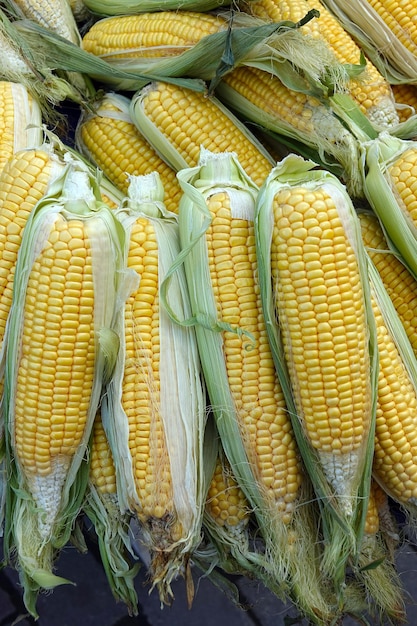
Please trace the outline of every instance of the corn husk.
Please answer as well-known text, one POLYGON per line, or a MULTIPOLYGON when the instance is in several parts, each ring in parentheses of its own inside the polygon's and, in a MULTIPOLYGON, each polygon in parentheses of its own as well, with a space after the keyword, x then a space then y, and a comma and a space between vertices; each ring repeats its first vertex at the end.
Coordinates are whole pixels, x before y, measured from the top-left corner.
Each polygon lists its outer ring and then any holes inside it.
MULTIPOLYGON (((125 355, 124 342, 124 297, 117 320, 121 348, 114 376, 105 394, 102 408, 103 424, 109 439, 116 467, 117 489, 121 512, 130 511, 139 521, 140 539, 150 557, 149 574, 151 588, 157 587, 162 602, 169 603, 172 598, 171 582, 179 575, 185 576, 188 600, 191 604, 193 593, 193 586, 190 568, 190 557, 200 538, 205 492, 203 457, 203 441, 206 416, 205 393, 202 385, 199 358, 193 329, 183 328, 173 322, 159 306, 160 340, 160 405, 153 407, 154 419, 160 419, 164 430, 167 457, 157 455, 155 434, 150 442, 150 453, 157 468, 164 462, 171 476, 173 510, 169 510, 161 517, 147 517, 134 478, 134 460, 129 449, 129 427, 126 414, 122 404, 122 387, 125 355), (173 523, 166 523, 167 516, 173 523)), ((177 217, 166 210, 162 200, 163 190, 159 175, 155 172, 144 176, 131 177, 128 199, 116 214, 126 232, 126 247, 130 238, 130 230, 135 221, 142 218, 148 219, 154 227, 158 242, 158 281, 162 281, 179 248, 177 217)), ((179 273, 171 290, 171 295, 181 315, 189 315, 188 294, 184 275, 179 273)), ((131 270, 131 292, 136 292, 139 276, 131 270)), ((140 358, 140 331, 135 329, 138 336, 138 368, 147 368, 140 358)), ((155 506, 158 502, 158 490, 164 487, 156 482, 154 488, 155 506)), ((151 376, 150 385, 155 384, 151 376)))
POLYGON ((341 603, 345 603, 344 592, 347 560, 357 558, 363 531, 372 464, 373 450, 373 437, 375 422, 377 354, 375 347, 375 330, 370 301, 369 285, 367 275, 366 257, 363 249, 359 222, 344 186, 330 173, 320 170, 314 170, 315 164, 295 155, 289 155, 274 168, 259 192, 255 219, 260 286, 264 312, 277 371, 286 400, 299 448, 319 502, 324 536, 324 551, 323 566, 335 582, 341 603), (291 380, 291 364, 284 355, 283 335, 286 331, 275 307, 270 260, 270 255, 273 226, 272 202, 278 189, 292 185, 313 188, 325 185, 327 190, 336 200, 347 234, 358 257, 358 264, 362 278, 362 286, 370 343, 363 346, 364 354, 369 354, 370 363, 369 390, 370 407, 364 439, 356 460, 348 472, 344 468, 340 475, 341 482, 333 482, 322 463, 319 455, 309 441, 296 405, 296 383, 291 380))
POLYGON ((8 480, 5 539, 5 555, 16 564, 24 591, 24 601, 29 612, 36 617, 36 597, 40 589, 49 589, 69 581, 53 573, 54 558, 69 539, 74 521, 80 509, 88 478, 87 447, 91 429, 101 395, 102 384, 112 371, 118 348, 117 337, 111 327, 117 287, 117 269, 121 259, 122 233, 110 210, 100 199, 98 188, 81 162, 68 158, 68 162, 61 177, 55 180, 49 192, 37 205, 26 225, 16 268, 12 307, 5 340, 7 344, 5 374, 4 406, 8 480), (16 453, 14 434, 14 409, 18 363, 21 357, 21 335, 24 322, 24 304, 30 271, 35 260, 44 246, 52 224, 60 215, 69 220, 82 219, 88 229, 92 244, 94 285, 95 289, 94 320, 96 335, 94 376, 86 424, 82 438, 73 456, 54 459, 52 473, 42 477, 26 472, 16 453))

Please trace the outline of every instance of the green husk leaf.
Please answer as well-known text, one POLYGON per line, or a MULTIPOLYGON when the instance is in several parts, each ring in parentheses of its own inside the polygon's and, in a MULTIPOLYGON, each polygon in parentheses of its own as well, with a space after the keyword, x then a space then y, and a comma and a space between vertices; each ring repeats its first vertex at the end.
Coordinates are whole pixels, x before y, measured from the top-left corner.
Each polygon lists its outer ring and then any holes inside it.
POLYGON ((119 91, 137 90, 152 80, 165 80, 186 86, 189 77, 211 82, 210 91, 214 89, 223 74, 242 64, 254 65, 278 76, 293 89, 301 90, 317 97, 327 96, 328 90, 339 90, 347 81, 350 75, 364 69, 359 65, 355 70, 339 63, 321 40, 305 36, 297 29, 318 15, 318 10, 312 9, 298 22, 285 21, 274 23, 261 20, 240 12, 224 12, 225 28, 218 32, 205 36, 197 43, 190 47, 179 48, 175 56, 145 58, 124 56, 117 57, 95 56, 77 46, 71 47, 68 41, 34 23, 24 20, 15 22, 20 32, 24 33, 27 40, 42 46, 51 64, 57 70, 80 72, 112 86, 119 91))
POLYGON ((346 124, 354 136, 361 142, 376 138, 378 136, 379 132, 361 110, 356 102, 347 94, 340 93, 338 94, 334 94, 330 99, 330 105, 335 112, 346 124))
POLYGON ((407 140, 414 140, 417 136, 417 115, 414 111, 414 113, 408 117, 405 121, 401 122, 397 125, 389 129, 389 134, 400 139, 407 140))
POLYGON ((276 76, 290 88, 320 98, 327 97, 329 86, 331 90, 338 89, 349 80, 347 67, 336 63, 333 53, 329 53, 321 40, 307 37, 297 30, 320 14, 316 9, 312 9, 298 22, 284 21, 276 23, 273 31, 252 48, 242 47, 243 54, 238 55, 239 49, 238 45, 240 37, 243 43, 253 28, 264 28, 272 24, 242 12, 222 13, 229 20, 223 52, 214 75, 206 76, 207 81, 210 77, 209 94, 214 92, 223 75, 242 64, 266 71, 276 76))
MULTIPOLYGON (((274 36, 278 41, 281 33, 285 36, 288 31, 297 27, 293 22, 274 23, 264 23, 250 27, 229 28, 202 38, 196 45, 177 56, 160 59, 106 59, 95 56, 56 34, 38 25, 26 20, 15 22, 17 30, 24 35, 26 40, 43 48, 51 67, 57 70, 80 72, 112 86, 118 90, 137 90, 151 81, 162 80, 194 89, 202 86, 196 81, 190 81, 191 78, 206 80, 219 80, 222 74, 251 56, 251 50, 256 52, 258 45, 274 36), (229 60, 222 65, 224 58, 229 60)), ((298 43, 292 38, 291 42, 292 50, 308 46, 299 34, 298 43)), ((274 54, 281 63, 286 61, 285 57, 280 59, 280 51, 277 44, 274 54)), ((298 54, 299 62, 307 64, 307 55, 298 54)), ((273 51, 269 55, 269 65, 273 51)), ((288 72, 289 61, 286 67, 288 72)))

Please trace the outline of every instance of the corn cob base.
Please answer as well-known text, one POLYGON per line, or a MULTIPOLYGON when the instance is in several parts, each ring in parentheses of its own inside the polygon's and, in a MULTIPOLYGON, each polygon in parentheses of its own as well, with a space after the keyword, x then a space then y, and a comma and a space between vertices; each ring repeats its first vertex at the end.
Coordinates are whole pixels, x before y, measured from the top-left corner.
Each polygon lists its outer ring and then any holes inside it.
POLYGON ((53 526, 59 511, 61 500, 62 489, 65 482, 70 464, 70 459, 61 455, 51 460, 51 472, 45 475, 40 474, 30 475, 27 477, 28 485, 35 502, 39 508, 37 517, 38 521, 38 531, 43 541, 48 541, 52 535, 53 526))

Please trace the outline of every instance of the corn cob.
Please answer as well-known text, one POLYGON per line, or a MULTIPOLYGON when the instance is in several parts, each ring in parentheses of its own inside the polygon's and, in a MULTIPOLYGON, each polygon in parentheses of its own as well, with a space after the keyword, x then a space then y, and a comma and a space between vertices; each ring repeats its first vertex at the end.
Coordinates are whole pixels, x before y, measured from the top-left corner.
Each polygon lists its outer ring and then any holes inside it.
POLYGON ((373 449, 376 361, 374 320, 371 314, 365 252, 361 244, 358 219, 345 189, 333 175, 324 171, 311 171, 315 164, 294 155, 290 155, 274 168, 259 192, 257 203, 256 231, 260 284, 264 312, 276 367, 285 396, 299 448, 318 497, 322 503, 322 520, 325 536, 332 537, 325 546, 322 563, 323 570, 333 579, 340 602, 344 604, 346 566, 351 557, 355 559, 359 549, 366 512, 364 508, 369 488, 373 449))
MULTIPOLYGON (((184 193, 180 203, 179 218, 182 251, 188 281, 201 360, 210 402, 224 449, 238 483, 244 492, 257 519, 266 546, 264 566, 266 582, 272 577, 275 581, 275 591, 282 584, 281 593, 288 593, 287 585, 291 586, 292 597, 313 620, 329 611, 318 582, 314 587, 306 584, 307 578, 317 576, 315 548, 309 524, 314 516, 304 497, 309 488, 305 481, 282 392, 276 376, 259 299, 253 222, 256 187, 246 175, 234 155, 203 152, 200 164, 194 168, 185 169, 177 174, 184 193), (312 549, 307 560, 313 571, 299 570, 301 552, 312 549)), ((252 554, 245 554, 246 560, 251 561, 252 554)))
POLYGON ((416 170, 417 156, 417 142, 404 140, 382 133, 377 138, 361 144, 362 160, 363 189, 371 207, 378 216, 387 238, 389 245, 400 258, 416 279, 417 275, 417 258, 415 254, 415 249, 417 234, 417 201, 416 197, 417 185, 417 174, 416 170))
POLYGON ((78 148, 82 153, 100 168, 103 172, 120 190, 126 194, 128 190, 130 175, 143 175, 158 171, 165 192, 164 199, 167 209, 174 212, 178 212, 178 205, 181 191, 174 171, 164 162, 143 137, 136 126, 132 122, 129 115, 129 100, 122 95, 107 93, 100 99, 94 113, 89 112, 84 114, 80 119, 76 131, 76 140, 78 148))
POLYGON ((294 91, 285 86, 279 79, 258 68, 241 67, 233 70, 223 77, 216 90, 217 97, 232 110, 238 112, 242 117, 276 133, 293 138, 315 149, 321 154, 332 158, 342 166, 342 176, 354 197, 362 195, 360 173, 358 167, 358 146, 355 138, 328 107, 315 98, 303 93, 294 91))
POLYGON ((193 46, 204 36, 226 29, 227 23, 225 19, 210 13, 203 13, 183 11, 179 12, 150 12, 103 19, 95 22, 83 37, 82 45, 85 50, 97 56, 101 56, 107 60, 140 57, 151 58, 177 55, 193 46))
POLYGON ((416 362, 404 330, 374 265, 370 261, 369 268, 372 308, 376 324, 377 342, 379 358, 373 475, 377 482, 372 482, 360 554, 358 560, 358 576, 363 582, 367 591, 368 610, 374 610, 379 621, 384 622, 384 616, 400 624, 406 618, 402 586, 393 561, 393 544, 392 520, 387 518, 386 498, 382 490, 398 501, 413 518, 415 514, 415 479, 417 466, 415 459, 415 425, 417 397, 416 392, 416 362), (369 567, 374 562, 378 565, 369 567))
MULTIPOLYGON (((302 183, 301 173, 299 183, 281 187, 279 176, 286 173, 277 166, 275 193, 273 197, 274 229, 271 244, 271 272, 274 285, 275 303, 297 407, 297 413, 303 421, 303 428, 313 448, 317 451, 325 472, 336 493, 346 500, 340 504, 351 513, 353 505, 348 494, 354 494, 355 488, 351 485, 357 481, 362 446, 369 432, 371 399, 369 373, 369 360, 366 303, 355 243, 350 238, 342 221, 347 219, 337 208, 337 203, 343 201, 338 191, 320 180, 302 183), (340 345, 338 361, 343 363, 341 374, 344 378, 339 380, 339 366, 331 352, 336 343, 340 345), (358 378, 355 390, 349 381, 353 371, 358 378), (335 342, 336 327, 344 328, 342 337, 335 342), (336 318, 344 321, 336 324, 336 318)), ((291 167, 291 156, 283 161, 291 167)))
MULTIPOLYGON (((5 0, 4 5, 17 20, 29 20, 29 23, 37 24, 42 28, 61 37, 77 47, 81 47, 81 35, 69 0, 5 0)), ((82 72, 65 72, 63 77, 74 90, 74 97, 77 102, 94 95, 94 89, 88 77, 82 72)))
POLYGON ((36 595, 39 588, 51 588, 66 581, 51 572, 55 553, 67 542, 86 487, 87 467, 83 461, 104 378, 110 371, 118 348, 111 326, 115 305, 117 269, 121 256, 120 232, 109 209, 100 201, 87 170, 82 163, 74 160, 68 164, 65 174, 50 196, 44 196, 26 224, 15 272, 15 285, 7 335, 4 401, 6 444, 10 481, 7 488, 10 508, 6 513, 6 553, 10 559, 15 551, 24 591, 24 600, 30 613, 36 617, 36 595), (49 340, 42 341, 42 328, 49 340))
POLYGON ((117 496, 116 475, 114 463, 102 422, 100 413, 98 413, 95 419, 92 431, 92 436, 90 448, 90 481, 99 493, 109 501, 109 507, 117 508, 117 496))
POLYGON ((403 122, 411 116, 416 114, 417 106, 417 89, 416 85, 410 84, 393 84, 391 87, 393 92, 400 122, 403 122))
POLYGON ((7 81, 0 81, 0 104, 1 126, 2 130, 0 144, 0 171, 2 170, 7 160, 16 152, 25 148, 37 147, 43 142, 42 123, 42 117, 40 108, 38 103, 30 94, 27 90, 24 85, 7 81))
POLYGON ((255 184, 261 184, 268 174, 274 162, 261 144, 234 116, 213 97, 209 98, 188 89, 183 89, 167 83, 160 82, 152 84, 135 94, 131 102, 131 119, 147 140, 168 164, 177 171, 185 167, 191 167, 197 165, 201 146, 212 152, 235 151, 246 172, 253 178, 255 184))
POLYGON ((69 40, 76 45, 80 45, 81 41, 81 37, 74 17, 72 11, 69 0, 6 0, 5 5, 15 10, 18 16, 29 19, 55 32, 62 37, 69 40))
POLYGON ((390 248, 377 217, 373 212, 361 209, 358 213, 361 225, 362 238, 367 251, 378 272, 406 332, 414 352, 417 357, 417 338, 416 334, 417 324, 417 283, 414 277, 397 257, 390 248))
MULTIPOLYGON (((154 172, 145 176, 132 177, 126 207, 117 212, 127 234, 126 267, 137 279, 126 302, 120 323, 121 347, 120 358, 113 382, 103 403, 103 420, 115 461, 121 510, 130 510, 138 519, 151 560, 149 576, 153 587, 157 586, 162 602, 168 602, 172 597, 171 580, 180 572, 185 575, 189 602, 192 598, 192 581, 189 569, 190 554, 199 541, 204 504, 202 472, 202 440, 205 418, 205 400, 200 378, 200 368, 193 330, 180 328, 169 320, 159 302, 159 285, 178 248, 177 220, 174 214, 167 212, 162 203, 163 190, 158 174, 154 172)), ((189 312, 184 278, 180 277, 171 290, 181 315, 189 312)))
MULTIPOLYGON (((18 251, 20 246, 23 228, 35 204, 48 190, 51 183, 59 174, 63 167, 63 163, 53 157, 52 152, 45 147, 18 152, 8 160, 0 174, 0 316, 0 399, 3 395, 3 380, 5 357, 4 336, 12 299, 13 280, 18 251)), ((0 423, 0 527, 3 526, 6 489, 6 472, 4 464, 4 425, 2 416, 0 423)))
POLYGON ((259 544, 258 532, 249 503, 234 474, 222 447, 213 419, 209 419, 206 428, 204 448, 204 463, 208 484, 203 523, 203 541, 194 553, 193 560, 209 577, 214 564, 229 574, 245 574, 252 578, 259 578, 267 584, 271 591, 279 596, 282 592, 279 581, 265 573, 263 561, 262 548, 259 544))
MULTIPOLYGON (((5 0, 4 4, 5 8, 9 10, 9 15, 18 23, 22 21, 29 24, 37 25, 47 33, 49 32, 60 37, 75 47, 80 47, 81 43, 81 36, 68 0, 5 0)), ((88 78, 81 72, 66 72, 64 76, 68 83, 74 90, 74 94, 78 94, 77 101, 83 97, 87 97, 93 94, 94 90, 88 78)), ((22 45, 22 34, 18 27, 16 33, 20 34, 17 41, 23 51, 25 61, 26 59, 25 41, 22 45)), ((36 73, 38 69, 36 65, 33 69, 36 73)))
POLYGON ((390 83, 416 82, 416 75, 417 63, 416 59, 417 43, 417 34, 414 16, 411 8, 401 3, 386 3, 375 0, 354 0, 348 3, 338 0, 322 0, 328 9, 333 12, 345 28, 358 42, 383 75, 388 77, 390 83))
MULTIPOLYGON (((303 28, 304 32, 314 38, 324 39, 329 48, 333 52, 340 63, 344 64, 353 65, 361 63, 361 50, 349 34, 319 0, 291 0, 287 3, 276 0, 256 0, 242 5, 244 10, 264 19, 276 21, 288 20, 297 21, 312 8, 317 9, 320 14, 318 19, 308 22, 303 28)), ((387 128, 397 124, 399 120, 395 107, 394 100, 389 83, 372 63, 368 61, 364 70, 358 77, 351 78, 345 88, 349 94, 358 104, 367 117, 379 128, 387 128)))
POLYGON ((8 317, 12 301, 13 283, 18 252, 20 248, 23 230, 30 214, 38 201, 49 192, 53 183, 63 173, 64 163, 52 149, 46 144, 37 148, 17 152, 6 164, 0 175, 0 256, 1 260, 0 283, 0 363, 4 358, 4 336, 8 317))
POLYGON ((376 322, 379 359, 378 387, 373 470, 374 476, 386 492, 411 512, 416 510, 417 498, 416 428, 417 384, 415 358, 406 334, 374 266, 370 265, 372 290, 372 306, 376 322))
POLYGON ((89 481, 84 502, 83 509, 93 522, 98 539, 102 561, 112 592, 116 600, 121 600, 125 602, 129 610, 129 615, 138 615, 137 596, 134 586, 134 579, 139 565, 132 565, 133 558, 129 535, 129 528, 130 514, 120 512, 117 490, 116 472, 113 458, 104 429, 100 413, 97 413, 92 430, 90 446, 90 456, 89 481))

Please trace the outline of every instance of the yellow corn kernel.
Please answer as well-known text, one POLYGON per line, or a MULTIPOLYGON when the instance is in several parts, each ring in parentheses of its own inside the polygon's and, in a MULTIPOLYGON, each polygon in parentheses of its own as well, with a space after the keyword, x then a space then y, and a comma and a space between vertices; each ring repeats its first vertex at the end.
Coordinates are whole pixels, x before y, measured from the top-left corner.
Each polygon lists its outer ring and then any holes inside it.
POLYGON ((413 54, 417 54, 417 30, 416 21, 417 13, 416 8, 402 2, 397 2, 377 0, 369 0, 368 3, 385 23, 396 38, 413 54))
MULTIPOLYGON (((276 308, 283 334, 284 350, 295 395, 296 408, 306 435, 312 446, 317 452, 326 476, 338 494, 346 496, 346 490, 356 475, 361 446, 369 431, 371 398, 369 374, 370 363, 367 348, 367 327, 361 277, 355 252, 347 236, 334 199, 324 188, 310 189, 296 186, 276 192, 273 205, 274 221, 271 250, 271 264, 276 308)), ((345 505, 350 506, 347 498, 345 505)))
POLYGON ((169 537, 174 541, 181 538, 181 528, 176 516, 173 498, 172 477, 160 409, 160 370, 159 366, 160 350, 160 325, 158 279, 158 244, 154 224, 146 218, 138 218, 132 226, 128 259, 128 267, 136 270, 140 277, 139 287, 127 300, 125 308, 125 341, 126 353, 122 392, 122 404, 128 420, 129 428, 129 449, 131 454, 137 492, 141 507, 137 512, 139 518, 143 523, 150 524, 156 532, 158 524, 166 528, 169 537))
POLYGON ((67 466, 81 440, 85 427, 94 373, 95 347, 94 318, 94 297, 91 252, 88 238, 85 233, 83 222, 75 220, 68 221, 61 216, 56 219, 46 245, 34 263, 30 273, 25 302, 25 318, 22 340, 21 356, 17 373, 14 427, 16 454, 27 475, 32 477, 36 483, 36 476, 47 476, 58 466, 67 466))
POLYGON ((373 300, 373 309, 377 327, 377 336, 379 356, 379 366, 374 458, 373 468, 374 474, 378 481, 388 493, 400 503, 417 504, 417 393, 411 381, 400 354, 385 323, 378 304, 373 300))
POLYGON ((103 56, 107 60, 123 58, 174 56, 193 46, 203 37, 217 32, 226 27, 226 21, 214 15, 197 12, 183 11, 160 11, 106 18, 96 22, 83 37, 83 48, 96 56, 103 56))
POLYGON ((90 480, 100 494, 116 494, 116 476, 113 458, 100 415, 97 415, 93 425, 91 446, 90 451, 90 480))
POLYGON ((202 146, 211 152, 216 153, 228 151, 236 153, 242 166, 255 183, 259 185, 263 182, 271 169, 273 161, 268 159, 264 153, 259 149, 254 141, 236 125, 232 117, 223 112, 217 105, 214 100, 194 91, 163 82, 158 82, 148 89, 142 101, 145 114, 157 127, 180 154, 188 166, 192 167, 197 165, 202 146))
POLYGON ((30 214, 35 205, 46 193, 50 184, 62 167, 58 161, 51 158, 51 154, 41 148, 19 152, 8 161, 0 175, 0 350, 2 346, 6 323, 11 304, 15 266, 18 252, 20 247, 23 229, 30 214))
POLYGON ((413 147, 411 147, 400 154, 400 156, 388 167, 388 171, 391 185, 394 191, 397 200, 404 212, 417 228, 417 150, 413 147))
POLYGON ((246 525, 249 521, 250 515, 250 511, 247 499, 236 481, 231 469, 230 465, 224 455, 219 455, 217 459, 213 476, 208 490, 205 508, 206 512, 215 522, 218 526, 236 527, 240 525, 246 525))
POLYGON ((181 191, 174 170, 167 165, 145 139, 136 127, 125 114, 127 110, 123 105, 124 101, 107 94, 100 102, 95 115, 88 116, 80 125, 78 130, 81 149, 103 172, 116 187, 126 194, 128 189, 130 175, 143 175, 154 171, 158 172, 165 191, 164 201, 168 210, 177 212, 181 191))
POLYGON ((376 535, 379 530, 379 516, 377 499, 376 494, 376 490, 379 490, 379 486, 375 481, 371 481, 371 485, 370 489, 367 509, 364 530, 365 535, 376 535))
MULTIPOLYGON (((317 8, 321 15, 303 26, 304 33, 316 38, 324 39, 340 63, 347 64, 358 64, 360 60, 360 49, 351 36, 323 4, 318 0, 292 0, 284 2, 280 0, 256 0, 248 3, 243 2, 243 8, 256 16, 273 21, 290 20, 297 22, 312 8, 317 8)), ((395 109, 394 98, 389 83, 371 62, 367 60, 366 69, 360 77, 350 79, 348 86, 349 93, 372 122, 382 127, 388 127, 398 123, 398 116, 395 109)))
POLYGON ((370 212, 360 212, 359 215, 361 226, 362 238, 368 253, 378 272, 402 323, 414 351, 417 357, 417 282, 413 276, 395 255, 389 251, 389 247, 383 231, 376 215, 370 212))
POLYGON ((404 121, 417 112, 417 87, 412 84, 393 84, 391 86, 397 107, 400 122, 404 121))
POLYGON ((225 192, 217 192, 208 198, 207 205, 212 217, 212 222, 206 233, 209 265, 214 296, 218 307, 219 319, 248 332, 253 340, 230 331, 224 332, 224 349, 229 385, 235 402, 242 435, 248 458, 263 492, 274 502, 274 508, 286 524, 290 521, 293 509, 300 492, 301 470, 297 447, 280 385, 275 370, 262 311, 259 289, 256 280, 256 266, 255 236, 253 224, 247 220, 232 216, 230 205, 230 196, 225 192))

